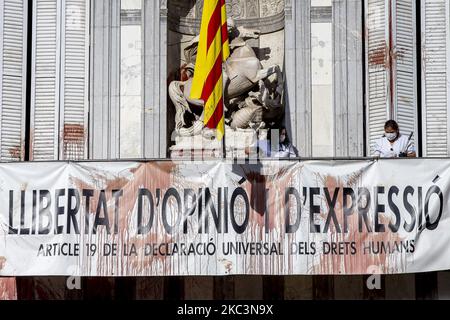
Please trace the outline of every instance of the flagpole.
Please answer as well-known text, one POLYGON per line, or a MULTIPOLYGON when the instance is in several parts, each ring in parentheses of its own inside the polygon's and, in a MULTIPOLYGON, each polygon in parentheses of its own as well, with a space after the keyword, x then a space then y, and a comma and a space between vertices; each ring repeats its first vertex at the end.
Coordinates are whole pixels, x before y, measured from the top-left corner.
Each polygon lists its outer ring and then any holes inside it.
POLYGON ((225 135, 224 135, 222 144, 223 152, 223 159, 226 160, 226 148, 225 139, 225 135))
MULTIPOLYGON (((226 134, 225 119, 225 115, 224 116, 224 130, 222 140, 222 156, 223 160, 226 160, 226 134)), ((223 109, 225 114, 225 91, 226 85, 226 83, 223 87, 223 94, 222 96, 224 97, 223 102, 223 109)))

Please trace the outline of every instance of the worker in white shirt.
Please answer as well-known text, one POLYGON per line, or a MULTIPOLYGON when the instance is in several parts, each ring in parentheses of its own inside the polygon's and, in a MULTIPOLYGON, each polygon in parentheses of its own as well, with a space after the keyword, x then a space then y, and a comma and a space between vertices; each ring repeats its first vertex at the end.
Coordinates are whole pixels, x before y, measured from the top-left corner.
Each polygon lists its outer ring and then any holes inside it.
POLYGON ((298 152, 296 148, 294 147, 290 141, 287 131, 287 129, 283 126, 280 130, 279 141, 278 148, 275 148, 275 150, 271 150, 270 155, 271 157, 276 158, 287 158, 298 157, 298 152))
MULTIPOLYGON (((279 158, 292 158, 299 157, 298 151, 296 147, 291 143, 286 129, 283 125, 276 134, 273 138, 279 141, 272 141, 272 130, 268 130, 268 136, 264 139, 257 141, 257 152, 260 156, 264 157, 279 158)), ((250 153, 250 148, 246 148, 245 152, 248 156, 250 153)))
POLYGON ((393 120, 390 120, 386 122, 384 127, 385 133, 381 138, 376 141, 374 151, 374 156, 384 158, 409 157, 416 157, 416 153, 413 141, 411 140, 412 134, 409 136, 401 135, 399 129, 397 122, 393 120))

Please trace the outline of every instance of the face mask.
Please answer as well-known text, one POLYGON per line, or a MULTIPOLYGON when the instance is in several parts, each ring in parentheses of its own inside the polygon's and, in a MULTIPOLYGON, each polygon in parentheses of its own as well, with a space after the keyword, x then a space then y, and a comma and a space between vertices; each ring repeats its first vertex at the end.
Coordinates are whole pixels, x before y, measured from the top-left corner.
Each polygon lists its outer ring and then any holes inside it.
POLYGON ((284 135, 280 135, 280 142, 282 143, 286 140, 286 136, 284 135))
POLYGON ((395 132, 393 133, 385 133, 386 138, 390 141, 392 141, 396 139, 397 137, 397 133, 395 132))

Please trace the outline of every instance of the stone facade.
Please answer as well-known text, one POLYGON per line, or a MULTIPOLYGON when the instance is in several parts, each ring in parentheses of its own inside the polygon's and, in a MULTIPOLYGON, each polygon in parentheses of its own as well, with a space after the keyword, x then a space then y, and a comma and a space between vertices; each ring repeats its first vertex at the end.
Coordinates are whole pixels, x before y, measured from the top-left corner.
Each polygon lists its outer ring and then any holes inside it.
MULTIPOLYGON (((363 156, 365 151, 363 105, 363 71, 362 8, 360 0, 332 1, 332 8, 312 11, 309 1, 279 0, 227 1, 228 14, 235 20, 237 25, 262 30, 259 39, 249 40, 264 68, 276 64, 281 65, 285 83, 285 124, 294 143, 303 157, 313 156, 311 85, 311 19, 329 19, 333 21, 333 107, 334 131, 336 137, 350 137, 336 140, 334 146, 334 156, 363 156)), ((144 81, 143 158, 164 158, 169 156, 168 149, 173 143, 171 134, 174 130, 175 111, 168 98, 167 88, 169 83, 180 78, 179 71, 184 62, 184 49, 198 31, 200 23, 202 1, 162 0, 158 1, 144 1, 144 81)), ((89 147, 91 159, 118 159, 118 89, 117 78, 118 22, 120 11, 113 1, 99 0, 94 2, 91 27, 92 47, 91 58, 92 72, 91 79, 92 85, 91 100, 96 107, 92 109, 89 147)))

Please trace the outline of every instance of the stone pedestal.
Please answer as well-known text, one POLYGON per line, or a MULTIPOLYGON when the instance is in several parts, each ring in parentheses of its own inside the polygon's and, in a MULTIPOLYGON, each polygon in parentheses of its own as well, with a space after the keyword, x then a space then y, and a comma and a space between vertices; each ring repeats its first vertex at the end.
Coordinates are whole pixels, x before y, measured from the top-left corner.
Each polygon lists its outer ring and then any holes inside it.
MULTIPOLYGON (((204 160, 222 158, 223 156, 223 142, 216 139, 208 139, 200 135, 189 137, 175 137, 175 145, 170 148, 170 157, 173 159, 198 160, 204 160)), ((226 157, 229 159, 240 158, 240 159, 249 157, 249 153, 252 157, 255 153, 258 139, 265 139, 266 135, 266 130, 261 130, 258 135, 253 129, 242 129, 234 130, 226 126, 225 138, 226 152, 226 157)))

